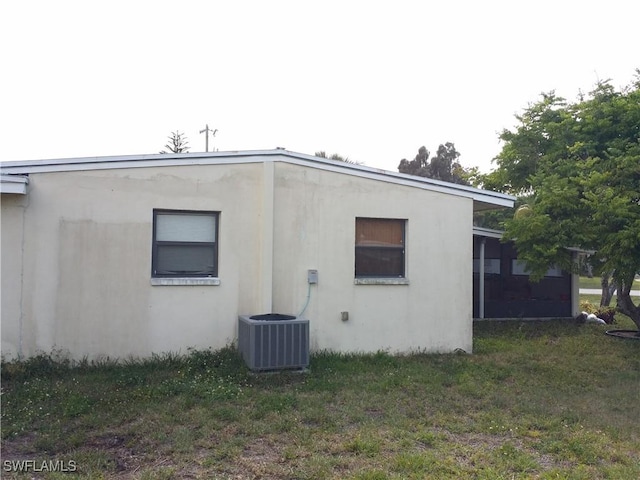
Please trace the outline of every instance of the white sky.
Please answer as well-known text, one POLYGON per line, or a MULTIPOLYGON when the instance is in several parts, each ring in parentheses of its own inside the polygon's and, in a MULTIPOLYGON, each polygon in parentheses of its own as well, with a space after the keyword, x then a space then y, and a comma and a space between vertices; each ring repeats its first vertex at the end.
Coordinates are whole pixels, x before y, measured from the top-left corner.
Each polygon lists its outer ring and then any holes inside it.
POLYGON ((219 130, 209 144, 220 151, 281 148, 310 154, 323 149, 375 167, 395 171, 401 158, 413 158, 422 144, 434 153, 440 143, 455 142, 464 166, 479 166, 484 172, 492 168, 491 160, 499 151, 498 132, 514 125, 514 116, 544 92, 555 89, 558 94, 574 100, 579 90, 590 91, 597 80, 611 78, 615 87, 627 85, 640 65, 640 4, 637 0, 579 1, 562 0, 406 1, 280 1, 44 0, 12 0, 0 7, 0 32, 2 71, 0 78, 0 131, 3 138, 0 161, 70 157, 159 153, 173 130, 185 132, 193 152, 205 151, 204 124, 219 130))

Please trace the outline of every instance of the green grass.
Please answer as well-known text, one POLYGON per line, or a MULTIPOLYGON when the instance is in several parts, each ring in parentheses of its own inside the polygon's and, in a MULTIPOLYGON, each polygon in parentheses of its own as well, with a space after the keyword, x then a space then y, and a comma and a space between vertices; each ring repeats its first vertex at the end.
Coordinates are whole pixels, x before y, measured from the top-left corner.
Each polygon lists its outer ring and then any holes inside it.
MULTIPOLYGON (((593 277, 579 276, 579 288, 596 289, 601 289, 601 281, 600 277, 593 277)), ((637 276, 632 289, 639 289, 638 277, 637 276)))
MULTIPOLYGON (((409 479, 413 478, 546 479, 640 478, 640 342, 616 339, 603 335, 607 327, 566 322, 484 322, 474 325, 474 355, 411 355, 394 357, 384 353, 362 355, 314 353, 309 373, 251 374, 231 347, 220 351, 192 352, 187 356, 167 355, 124 364, 79 362, 76 366, 52 354, 2 366, 2 460, 24 459, 74 461, 79 468, 73 478, 135 478, 144 479, 199 478, 298 478, 409 479)), ((38 473, 43 478, 70 478, 68 473, 38 473)), ((622 315, 616 328, 632 328, 632 323, 622 315)), ((21 477, 3 470, 3 478, 21 477)))
POLYGON ((591 277, 579 276, 579 288, 594 289, 601 289, 601 281, 600 277, 591 277))

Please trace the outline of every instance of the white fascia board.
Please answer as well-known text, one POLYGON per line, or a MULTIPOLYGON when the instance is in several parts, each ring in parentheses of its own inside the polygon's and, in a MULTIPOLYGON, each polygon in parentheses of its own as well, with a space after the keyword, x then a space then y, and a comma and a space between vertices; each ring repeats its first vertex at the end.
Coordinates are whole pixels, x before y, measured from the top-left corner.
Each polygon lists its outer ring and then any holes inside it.
POLYGON ((493 238, 502 239, 504 231, 493 229, 491 229, 480 227, 473 226, 473 235, 478 236, 493 238))
POLYGON ((506 207, 513 207, 515 200, 512 196, 461 185, 354 164, 279 149, 267 150, 174 154, 156 154, 45 160, 19 161, 3 162, 0 169, 3 174, 24 174, 72 171, 193 165, 215 165, 253 163, 272 161, 278 161, 345 174, 434 191, 473 199, 476 210, 506 207))
POLYGON ((251 163, 264 161, 261 157, 280 154, 276 149, 268 151, 220 152, 176 154, 155 154, 75 158, 63 159, 18 161, 3 162, 0 166, 1 174, 22 174, 94 170, 155 167, 164 166, 251 163))
POLYGON ((27 192, 27 186, 29 182, 28 177, 24 176, 20 176, 0 175, 0 193, 14 194, 18 194, 25 195, 27 192))

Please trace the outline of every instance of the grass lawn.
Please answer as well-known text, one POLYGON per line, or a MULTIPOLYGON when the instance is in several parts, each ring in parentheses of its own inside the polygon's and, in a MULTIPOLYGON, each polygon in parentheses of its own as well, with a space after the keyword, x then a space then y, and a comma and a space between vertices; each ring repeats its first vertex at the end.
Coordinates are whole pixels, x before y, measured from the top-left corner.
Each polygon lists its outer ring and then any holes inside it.
POLYGON ((600 277, 593 277, 579 276, 579 288, 594 289, 601 289, 601 281, 600 277))
MULTIPOLYGON (((394 357, 384 353, 363 356, 315 353, 308 373, 249 374, 231 347, 217 352, 193 352, 185 357, 166 355, 120 366, 80 364, 73 368, 48 356, 2 366, 2 440, 3 478, 129 478, 139 479, 224 478, 312 479, 335 478, 371 479, 444 478, 507 479, 530 478, 555 479, 640 478, 640 342, 609 337, 602 332, 611 326, 577 325, 570 322, 485 322, 474 325, 474 355, 415 355, 394 357), (7 460, 50 461, 77 468, 76 473, 31 473, 21 476, 7 471, 7 460)), ((620 314, 617 328, 633 328, 633 324, 620 314)))
MULTIPOLYGON (((594 289, 601 290, 601 281, 600 277, 593 277, 579 276, 579 288, 594 289)), ((637 276, 632 287, 634 290, 639 288, 639 281, 637 276)))

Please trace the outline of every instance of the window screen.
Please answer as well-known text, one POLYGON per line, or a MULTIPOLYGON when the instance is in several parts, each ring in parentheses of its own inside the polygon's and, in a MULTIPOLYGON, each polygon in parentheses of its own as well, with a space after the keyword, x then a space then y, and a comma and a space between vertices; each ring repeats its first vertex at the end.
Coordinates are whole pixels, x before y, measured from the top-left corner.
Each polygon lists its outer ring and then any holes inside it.
POLYGON ((356 218, 355 259, 355 277, 404 277, 405 271, 405 220, 393 219, 363 218, 356 218))

